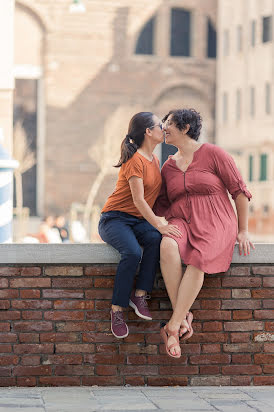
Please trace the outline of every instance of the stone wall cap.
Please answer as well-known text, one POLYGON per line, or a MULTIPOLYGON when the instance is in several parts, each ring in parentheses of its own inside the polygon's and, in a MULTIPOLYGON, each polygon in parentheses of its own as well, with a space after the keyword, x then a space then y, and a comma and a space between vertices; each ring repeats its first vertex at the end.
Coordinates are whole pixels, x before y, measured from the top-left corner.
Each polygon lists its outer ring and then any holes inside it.
MULTIPOLYGON (((0 244, 0 265, 19 264, 69 264, 118 264, 120 257, 119 253, 109 245, 101 243, 88 243, 84 244, 0 244)), ((255 245, 256 249, 251 251, 250 255, 246 256, 239 256, 238 245, 235 245, 232 264, 274 264, 274 244, 259 243, 255 245)))

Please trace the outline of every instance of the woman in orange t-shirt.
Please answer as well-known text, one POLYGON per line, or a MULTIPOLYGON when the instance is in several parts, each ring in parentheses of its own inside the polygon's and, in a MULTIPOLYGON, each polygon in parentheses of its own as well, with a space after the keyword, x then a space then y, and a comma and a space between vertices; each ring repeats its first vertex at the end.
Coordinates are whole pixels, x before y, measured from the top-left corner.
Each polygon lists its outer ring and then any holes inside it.
POLYGON ((129 124, 128 133, 121 146, 121 157, 116 167, 120 167, 118 179, 115 190, 109 197, 103 208, 99 224, 99 233, 102 239, 120 252, 121 259, 116 272, 111 311, 111 331, 118 338, 125 338, 128 334, 128 328, 123 317, 123 309, 129 305, 133 308, 138 316, 144 319, 151 320, 152 318, 147 305, 147 293, 152 290, 159 258, 159 251, 162 234, 180 236, 180 232, 177 226, 164 224, 161 219, 154 214, 152 208, 161 188, 161 178, 159 162, 153 151, 157 144, 162 143, 164 139, 161 122, 152 112, 140 112, 133 116, 129 124), (136 284, 136 290, 133 292, 133 281, 140 262, 140 268, 136 284))

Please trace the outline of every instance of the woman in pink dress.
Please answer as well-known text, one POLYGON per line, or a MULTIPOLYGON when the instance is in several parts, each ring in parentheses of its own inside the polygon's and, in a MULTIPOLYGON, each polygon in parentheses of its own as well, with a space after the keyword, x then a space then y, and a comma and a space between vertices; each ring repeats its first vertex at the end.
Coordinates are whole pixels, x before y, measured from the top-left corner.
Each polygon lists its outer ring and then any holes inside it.
POLYGON ((183 237, 168 235, 163 236, 161 244, 161 270, 173 309, 173 314, 167 325, 161 328, 161 335, 166 345, 167 355, 178 358, 182 355, 179 343, 179 336, 192 334, 191 322, 192 316, 189 310, 196 298, 203 284, 205 272, 210 274, 227 271, 231 262, 236 239, 239 243, 239 253, 246 255, 250 253, 250 247, 255 248, 248 236, 248 202, 251 196, 231 156, 220 147, 207 143, 202 144, 198 142, 202 124, 201 115, 193 109, 171 110, 163 119, 165 123, 166 143, 176 146, 179 150, 166 161, 162 169, 162 188, 154 207, 155 213, 159 216, 164 216, 169 223, 178 226, 183 237), (236 205, 237 218, 227 193, 230 193, 236 205), (182 271, 182 262, 187 266, 184 275, 182 271))

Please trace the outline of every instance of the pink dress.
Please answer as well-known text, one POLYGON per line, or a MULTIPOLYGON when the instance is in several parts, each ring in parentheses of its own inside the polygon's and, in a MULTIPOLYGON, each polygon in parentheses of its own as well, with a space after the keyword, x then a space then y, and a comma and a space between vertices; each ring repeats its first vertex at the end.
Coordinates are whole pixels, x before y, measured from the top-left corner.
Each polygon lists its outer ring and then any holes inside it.
POLYGON ((162 184, 161 191, 154 206, 155 213, 159 216, 164 216, 169 223, 176 224, 183 234, 182 238, 170 236, 176 240, 183 263, 187 265, 192 265, 207 273, 215 273, 227 271, 231 263, 238 230, 237 219, 228 195, 228 191, 234 200, 241 192, 250 200, 251 196, 231 156, 221 148, 212 144, 204 143, 194 154, 192 162, 184 173, 177 166, 175 161, 171 156, 164 164, 162 170, 162 184))

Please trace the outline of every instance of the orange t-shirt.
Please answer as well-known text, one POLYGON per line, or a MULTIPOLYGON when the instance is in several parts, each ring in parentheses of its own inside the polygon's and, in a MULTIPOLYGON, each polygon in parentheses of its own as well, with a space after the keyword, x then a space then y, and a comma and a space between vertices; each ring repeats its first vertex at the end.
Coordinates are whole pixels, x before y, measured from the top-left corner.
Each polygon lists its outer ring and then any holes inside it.
POLYGON ((144 218, 134 204, 128 180, 133 176, 136 176, 143 179, 144 189, 144 198, 148 205, 152 208, 160 191, 162 179, 161 176, 159 162, 158 158, 154 155, 152 161, 149 160, 137 152, 125 163, 122 164, 114 192, 109 197, 101 212, 118 211, 124 212, 139 218, 144 218))

